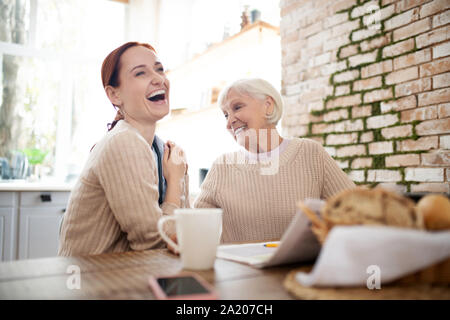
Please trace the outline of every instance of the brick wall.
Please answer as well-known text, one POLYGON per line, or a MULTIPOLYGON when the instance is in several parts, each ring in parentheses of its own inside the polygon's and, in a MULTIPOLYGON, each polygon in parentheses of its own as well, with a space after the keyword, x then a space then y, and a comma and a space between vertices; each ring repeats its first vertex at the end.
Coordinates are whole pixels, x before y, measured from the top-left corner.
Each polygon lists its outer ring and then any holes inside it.
POLYGON ((450 0, 421 1, 417 0, 382 0, 378 1, 346 0, 280 0, 281 20, 280 29, 282 48, 282 93, 286 103, 285 111, 282 121, 283 132, 286 136, 307 137, 320 142, 343 169, 358 184, 374 186, 378 184, 404 192, 450 192, 450 0))

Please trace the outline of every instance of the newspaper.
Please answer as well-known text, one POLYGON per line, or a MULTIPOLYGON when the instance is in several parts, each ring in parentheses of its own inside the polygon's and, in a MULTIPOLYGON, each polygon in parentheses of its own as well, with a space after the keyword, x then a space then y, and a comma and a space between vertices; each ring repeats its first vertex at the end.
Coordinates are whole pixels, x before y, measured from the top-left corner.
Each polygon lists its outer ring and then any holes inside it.
POLYGON ((219 258, 225 259, 247 264, 258 268, 262 268, 287 264, 298 262, 311 262, 317 257, 321 247, 315 236, 310 229, 310 221, 306 215, 299 209, 279 242, 263 242, 242 244, 222 245, 218 247, 217 256, 219 258), (277 247, 265 247, 266 243, 277 244, 277 247))

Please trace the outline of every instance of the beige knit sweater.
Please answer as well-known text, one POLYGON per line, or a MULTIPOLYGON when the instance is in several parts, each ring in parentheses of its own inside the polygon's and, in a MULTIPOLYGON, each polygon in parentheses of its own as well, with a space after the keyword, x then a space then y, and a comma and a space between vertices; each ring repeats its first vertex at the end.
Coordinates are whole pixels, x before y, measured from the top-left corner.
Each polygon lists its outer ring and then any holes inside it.
MULTIPOLYGON (((135 128, 124 121, 119 121, 115 127, 94 147, 80 176, 71 193, 68 206, 62 226, 58 254, 63 256, 76 255, 98 254, 108 252, 119 252, 164 247, 165 243, 159 235, 156 227, 158 219, 163 215, 170 215, 177 206, 171 203, 164 202, 160 207, 158 201, 159 195, 157 165, 151 147, 135 128)), ((185 188, 181 206, 190 206, 183 199, 189 199, 187 179, 185 182, 185 188)))
POLYGON ((280 147, 279 157, 273 155, 262 161, 252 160, 251 154, 245 151, 240 151, 224 155, 216 160, 209 171, 201 187, 201 191, 194 203, 194 207, 202 208, 207 207, 217 207, 223 209, 223 222, 222 243, 252 241, 279 240, 296 212, 296 201, 308 198, 316 198, 325 199, 339 191, 355 187, 354 183, 345 174, 319 143, 308 139, 284 140, 280 147))

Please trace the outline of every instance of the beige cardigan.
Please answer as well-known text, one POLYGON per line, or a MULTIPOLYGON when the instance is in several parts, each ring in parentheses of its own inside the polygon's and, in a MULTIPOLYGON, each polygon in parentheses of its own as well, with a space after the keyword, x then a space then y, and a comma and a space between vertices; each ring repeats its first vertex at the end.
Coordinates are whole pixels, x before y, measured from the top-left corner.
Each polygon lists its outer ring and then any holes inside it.
POLYGON ((276 240, 280 238, 288 226, 296 211, 296 201, 308 198, 316 198, 325 199, 341 190, 355 187, 355 185, 339 167, 319 143, 308 139, 293 139, 289 141, 285 139, 279 148, 285 146, 284 150, 280 150, 279 157, 270 158, 258 163, 250 158, 251 154, 245 151, 240 151, 224 155, 216 160, 209 171, 201 187, 201 191, 194 203, 194 207, 202 208, 207 207, 218 207, 223 209, 223 222, 222 243, 235 242, 276 240), (279 164, 275 165, 273 159, 277 159, 279 164))
MULTIPOLYGON (((125 121, 119 121, 115 127, 94 147, 77 182, 72 191, 62 226, 58 254, 62 256, 96 254, 111 252, 119 252, 164 247, 165 243, 159 235, 156 227, 158 219, 163 215, 170 215, 178 207, 174 204, 165 202, 159 207, 158 200, 159 195, 157 165, 150 146, 137 130, 125 121)), ((186 175, 182 207, 189 207, 188 186, 188 180, 186 175)))

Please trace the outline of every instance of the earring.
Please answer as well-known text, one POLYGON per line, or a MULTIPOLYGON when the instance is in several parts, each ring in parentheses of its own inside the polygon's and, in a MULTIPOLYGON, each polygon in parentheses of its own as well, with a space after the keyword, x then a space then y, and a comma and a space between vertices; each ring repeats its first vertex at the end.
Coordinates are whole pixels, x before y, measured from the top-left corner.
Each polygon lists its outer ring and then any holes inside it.
POLYGON ((113 106, 116 111, 116 113, 122 116, 123 116, 123 115, 122 111, 120 107, 116 105, 113 105, 113 106))

